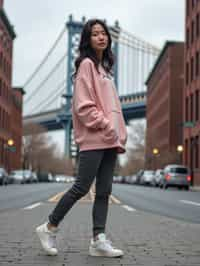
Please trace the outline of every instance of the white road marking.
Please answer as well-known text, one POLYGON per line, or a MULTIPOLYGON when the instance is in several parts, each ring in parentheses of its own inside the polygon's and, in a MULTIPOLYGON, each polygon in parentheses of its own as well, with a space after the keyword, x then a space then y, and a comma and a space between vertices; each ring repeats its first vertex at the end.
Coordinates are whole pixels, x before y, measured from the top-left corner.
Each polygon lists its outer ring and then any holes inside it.
POLYGON ((200 208, 200 203, 186 200, 180 200, 180 202, 187 204, 194 205, 195 206, 199 206, 200 208))
POLYGON ((29 206, 22 208, 25 210, 27 210, 35 208, 41 205, 43 203, 39 202, 34 204, 33 204, 29 206))
POLYGON ((122 205, 122 207, 129 211, 135 211, 137 210, 127 205, 122 205))

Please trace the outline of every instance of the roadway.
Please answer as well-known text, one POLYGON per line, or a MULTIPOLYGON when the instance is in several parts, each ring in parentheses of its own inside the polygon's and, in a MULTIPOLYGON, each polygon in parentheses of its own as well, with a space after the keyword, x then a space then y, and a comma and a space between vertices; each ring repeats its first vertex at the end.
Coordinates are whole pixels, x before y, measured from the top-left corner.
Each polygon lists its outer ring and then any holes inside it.
MULTIPOLYGON (((136 212, 140 210, 157 214, 163 216, 165 216, 193 223, 200 223, 200 191, 182 191, 172 188, 165 190, 161 190, 157 188, 122 184, 113 184, 113 194, 122 204, 130 207, 136 212)), ((66 190, 71 187, 71 184, 55 183, 40 183, 36 184, 16 185, 0 186, 0 211, 4 211, 19 208, 24 208, 32 204, 36 204, 39 202, 44 202, 58 193, 66 190)))

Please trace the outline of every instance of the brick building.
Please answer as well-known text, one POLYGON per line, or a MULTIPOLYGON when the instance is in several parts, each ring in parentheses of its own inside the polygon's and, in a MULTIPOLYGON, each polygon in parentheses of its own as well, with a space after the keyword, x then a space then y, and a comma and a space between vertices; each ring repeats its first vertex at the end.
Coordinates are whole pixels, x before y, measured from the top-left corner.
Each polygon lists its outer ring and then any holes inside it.
POLYGON ((13 28, 10 23, 3 7, 3 0, 0 0, 0 166, 2 166, 8 170, 19 168, 21 167, 21 149, 22 127, 22 102, 23 90, 18 88, 11 88, 12 78, 12 65, 13 45, 13 41, 16 36, 13 28), (7 143, 8 139, 13 139, 16 150, 15 152, 10 151, 7 147, 7 143))
POLYGON ((186 38, 185 53, 185 68, 184 107, 184 122, 190 122, 189 123, 190 127, 185 123, 184 132, 184 163, 189 166, 192 170, 193 174, 193 185, 200 185, 200 154, 199 156, 200 148, 200 1, 188 0, 186 2, 186 11, 185 34, 186 38))
POLYGON ((184 42, 173 42, 167 41, 146 81, 147 89, 147 104, 146 115, 147 123, 146 146, 145 160, 146 164, 146 168, 153 169, 163 168, 167 163, 181 163, 182 159, 182 154, 177 152, 177 146, 183 144, 182 126, 183 92, 183 86, 184 78, 183 80, 184 66, 184 42), (157 149, 157 154, 153 154, 153 149, 157 149))

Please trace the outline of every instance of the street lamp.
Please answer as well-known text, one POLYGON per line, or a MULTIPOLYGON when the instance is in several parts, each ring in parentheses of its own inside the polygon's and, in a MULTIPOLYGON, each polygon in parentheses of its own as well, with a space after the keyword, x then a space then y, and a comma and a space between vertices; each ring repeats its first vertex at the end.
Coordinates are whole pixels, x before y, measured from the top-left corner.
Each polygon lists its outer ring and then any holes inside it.
MULTIPOLYGON (((9 138, 5 144, 4 142, 3 148, 9 152, 16 152, 16 150, 15 143, 13 139, 9 138)), ((6 156, 8 171, 10 171, 10 159, 11 161, 10 157, 11 159, 10 154, 9 156, 6 152, 6 156)))
POLYGON ((183 149, 183 145, 178 145, 177 147, 177 151, 179 154, 180 163, 182 163, 182 157, 183 149))
POLYGON ((12 139, 8 139, 7 144, 9 147, 13 146, 14 144, 14 140, 12 139))
POLYGON ((159 150, 157 148, 153 148, 154 162, 154 167, 156 171, 156 156, 159 154, 159 150))
POLYGON ((183 152, 183 146, 182 145, 178 145, 177 147, 177 151, 181 153, 183 152))
POLYGON ((14 140, 10 138, 10 139, 7 140, 7 145, 5 145, 5 148, 10 151, 13 152, 17 151, 16 150, 15 144, 14 140))
POLYGON ((154 148, 153 150, 153 154, 156 155, 158 155, 159 151, 157 148, 154 148))

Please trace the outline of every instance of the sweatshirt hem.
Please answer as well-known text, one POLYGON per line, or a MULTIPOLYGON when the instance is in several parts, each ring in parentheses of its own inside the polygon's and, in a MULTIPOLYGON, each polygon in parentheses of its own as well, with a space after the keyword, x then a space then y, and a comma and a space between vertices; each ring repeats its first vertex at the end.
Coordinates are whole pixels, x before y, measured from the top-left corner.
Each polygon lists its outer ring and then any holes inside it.
MULTIPOLYGON (((119 149, 123 149, 125 153, 125 148, 120 145, 115 144, 111 145, 104 145, 100 144, 102 145, 96 145, 95 143, 95 146, 85 145, 82 147, 79 145, 79 151, 82 152, 80 151, 95 150, 105 149, 116 148, 117 150, 119 149)), ((120 151, 119 153, 121 153, 120 151)))

